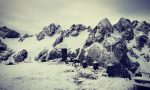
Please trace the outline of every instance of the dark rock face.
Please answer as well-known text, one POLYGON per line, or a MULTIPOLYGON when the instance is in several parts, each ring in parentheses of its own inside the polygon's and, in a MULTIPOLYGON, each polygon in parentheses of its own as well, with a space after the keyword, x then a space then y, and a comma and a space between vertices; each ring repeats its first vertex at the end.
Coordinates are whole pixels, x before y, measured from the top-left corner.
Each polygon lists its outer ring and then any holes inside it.
POLYGON ((39 40, 39 41, 45 38, 45 36, 52 37, 55 33, 59 32, 60 28, 61 29, 60 25, 56 25, 54 23, 50 24, 48 27, 44 27, 42 31, 38 34, 37 35, 37 40, 39 40))
POLYGON ((4 27, 0 27, 0 37, 5 38, 19 38, 20 34, 17 32, 8 28, 5 26, 4 27))
POLYGON ((147 35, 150 30, 150 24, 145 21, 143 22, 142 23, 137 29, 138 31, 142 31, 143 32, 147 35))
POLYGON ((0 40, 0 62, 3 61, 5 61, 9 59, 9 58, 13 53, 13 51, 8 48, 7 45, 0 40))
POLYGON ((45 31, 46 35, 50 37, 54 35, 60 28, 60 25, 56 25, 53 23, 49 25, 49 26, 44 28, 43 31, 45 31))
POLYGON ((124 38, 124 39, 129 41, 133 39, 134 37, 134 33, 132 29, 130 28, 129 28, 122 34, 122 38, 124 38))
POLYGON ((7 45, 5 44, 0 40, 0 54, 3 50, 4 52, 7 48, 7 45))
POLYGON ((85 30, 86 28, 87 30, 87 27, 81 24, 76 24, 78 25, 73 24, 70 28, 69 33, 71 36, 78 36, 80 32, 85 30))
POLYGON ((112 47, 114 53, 118 59, 119 60, 121 60, 122 59, 125 54, 126 56, 127 50, 128 52, 125 40, 121 40, 119 41, 113 45, 113 49, 112 47))
POLYGON ((129 28, 132 28, 132 24, 130 20, 129 19, 121 18, 118 23, 114 25, 114 27, 117 31, 121 32, 125 31, 129 28))
POLYGON ((140 36, 136 39, 137 43, 137 49, 141 50, 142 46, 143 48, 144 46, 148 41, 148 37, 144 35, 140 36))
POLYGON ((81 24, 76 24, 78 25, 73 24, 70 28, 71 33, 73 31, 77 31, 78 32, 82 31, 86 29, 86 26, 85 26, 81 24))
POLYGON ((127 78, 131 79, 131 76, 127 69, 126 70, 124 66, 123 66, 119 63, 117 64, 115 64, 111 66, 108 66, 106 72, 107 72, 109 77, 120 77, 127 78))
POLYGON ((137 55, 136 54, 133 50, 132 48, 128 50, 128 51, 130 55, 131 56, 136 58, 136 59, 140 57, 137 55))
POLYGON ((135 28, 138 24, 139 22, 136 20, 132 22, 132 27, 135 28))
POLYGON ((59 36, 61 37, 58 37, 55 41, 53 45, 54 47, 62 42, 63 42, 63 36, 59 36))
POLYGON ((88 47, 94 43, 94 39, 93 35, 89 35, 88 39, 87 39, 85 44, 84 47, 88 47))
POLYGON ((46 36, 44 32, 41 32, 36 36, 38 41, 39 41, 45 38, 45 36, 46 36))
POLYGON ((48 53, 48 49, 44 49, 46 50, 41 51, 35 59, 36 59, 36 61, 46 62, 47 61, 48 53))
POLYGON ((100 43, 106 38, 104 37, 108 37, 112 34, 110 33, 113 33, 113 28, 111 24, 107 18, 106 18, 101 21, 99 23, 91 32, 91 34, 94 34, 94 38, 95 42, 98 42, 100 43))
POLYGON ((49 52, 48 57, 47 61, 48 60, 52 60, 57 59, 62 57, 62 54, 60 49, 55 49, 57 48, 53 49, 53 50, 49 52))
POLYGON ((98 27, 100 27, 104 29, 106 33, 110 33, 111 32, 112 34, 113 30, 113 27, 110 22, 106 17, 105 19, 101 20, 98 25, 98 27))
POLYGON ((72 36, 78 36, 79 35, 78 31, 73 31, 69 34, 72 36))
POLYGON ((26 38, 33 37, 33 35, 30 35, 26 33, 27 34, 25 34, 18 40, 21 42, 25 40, 26 38))
POLYGON ((15 62, 20 63, 18 62, 22 62, 27 58, 28 54, 27 50, 23 50, 21 51, 17 54, 13 56, 15 62))
POLYGON ((13 53, 13 51, 8 49, 0 53, 0 61, 5 61, 9 59, 9 58, 13 53))
POLYGON ((76 58, 78 56, 80 48, 79 48, 74 51, 76 52, 68 51, 68 57, 71 58, 76 58))
POLYGON ((116 43, 113 47, 113 51, 118 60, 119 60, 120 64, 121 64, 125 67, 129 69, 130 71, 135 72, 135 69, 136 71, 139 65, 138 64, 133 62, 128 58, 127 53, 129 51, 125 42, 125 40, 120 40, 120 41, 116 43))

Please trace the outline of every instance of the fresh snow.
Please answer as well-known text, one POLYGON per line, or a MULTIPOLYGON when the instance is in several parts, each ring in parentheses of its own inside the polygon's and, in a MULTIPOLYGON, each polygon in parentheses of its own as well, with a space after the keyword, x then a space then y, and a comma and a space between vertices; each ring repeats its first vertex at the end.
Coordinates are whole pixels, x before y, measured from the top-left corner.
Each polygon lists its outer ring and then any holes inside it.
POLYGON ((0 77, 0 89, 3 90, 84 90, 82 89, 87 90, 128 90, 132 88, 132 81, 121 78, 112 78, 101 76, 102 75, 102 71, 97 71, 97 73, 95 73, 92 71, 92 67, 90 67, 86 69, 81 68, 78 70, 77 70, 73 67, 70 65, 66 65, 62 63, 54 62, 49 62, 45 63, 23 63, 16 65, 6 65, 0 64, 0 72, 1 70, 0 77), (94 77, 98 77, 95 79, 91 79, 85 78, 84 74, 91 75, 94 77), (81 77, 80 74, 83 74, 81 77))
POLYGON ((53 46, 52 46, 55 41, 60 35, 60 32, 58 35, 58 33, 53 36, 51 37, 46 36, 43 40, 39 41, 37 40, 35 36, 27 38, 22 42, 17 41, 20 39, 4 39, 3 42, 11 49, 17 53, 24 49, 28 51, 29 55, 28 53, 29 56, 27 57, 34 61, 35 55, 36 57, 39 53, 40 52, 45 49, 47 49, 52 50, 53 48, 53 46))
POLYGON ((79 49, 83 48, 84 45, 89 35, 89 34, 88 30, 84 30, 83 32, 82 30, 78 36, 73 36, 65 37, 63 42, 58 45, 57 47, 59 47, 63 45, 67 45, 67 48, 71 50, 69 51, 74 51, 79 48, 81 48, 79 49))

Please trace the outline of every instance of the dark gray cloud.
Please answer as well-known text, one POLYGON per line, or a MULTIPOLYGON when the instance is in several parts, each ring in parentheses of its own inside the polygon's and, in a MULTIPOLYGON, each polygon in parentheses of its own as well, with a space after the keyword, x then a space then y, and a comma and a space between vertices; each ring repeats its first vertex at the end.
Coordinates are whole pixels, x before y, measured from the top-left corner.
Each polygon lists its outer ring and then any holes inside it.
POLYGON ((150 0, 120 0, 116 3, 118 4, 118 8, 121 13, 128 14, 134 14, 145 15, 149 15, 150 13, 150 0))

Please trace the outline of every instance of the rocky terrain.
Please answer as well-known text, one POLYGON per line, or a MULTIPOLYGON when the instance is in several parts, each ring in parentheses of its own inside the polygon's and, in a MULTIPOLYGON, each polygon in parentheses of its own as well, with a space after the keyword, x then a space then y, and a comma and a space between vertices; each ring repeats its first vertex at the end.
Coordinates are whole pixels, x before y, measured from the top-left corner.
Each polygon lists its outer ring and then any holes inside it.
POLYGON ((149 71, 145 63, 149 63, 150 59, 150 23, 145 21, 141 22, 137 21, 132 21, 128 19, 122 18, 115 24, 113 26, 111 23, 106 17, 97 24, 93 29, 89 26, 87 26, 80 24, 73 24, 68 30, 63 30, 60 25, 55 25, 57 24, 52 23, 48 26, 44 27, 43 30, 35 35, 31 35, 27 34, 22 35, 15 31, 10 29, 5 26, 0 28, 0 62, 7 65, 13 65, 20 64, 20 62, 48 62, 55 61, 59 60, 62 56, 61 49, 63 47, 67 48, 68 57, 66 61, 70 63, 72 62, 72 58, 77 58, 81 64, 85 60, 90 68, 93 64, 93 62, 98 62, 99 67, 103 68, 107 70, 107 67, 111 64, 115 65, 111 71, 113 72, 111 76, 116 77, 128 78, 132 78, 132 76, 139 67, 146 71, 149 71))

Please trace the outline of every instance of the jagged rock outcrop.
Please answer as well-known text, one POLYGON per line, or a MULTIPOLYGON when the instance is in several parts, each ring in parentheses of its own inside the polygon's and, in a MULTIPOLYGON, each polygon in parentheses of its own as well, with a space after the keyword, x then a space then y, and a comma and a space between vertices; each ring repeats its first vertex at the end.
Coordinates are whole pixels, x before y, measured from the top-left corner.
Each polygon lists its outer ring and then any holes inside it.
POLYGON ((111 34, 112 32, 113 34, 113 28, 111 24, 107 18, 106 18, 102 20, 101 20, 97 26, 91 31, 91 34, 94 34, 94 38, 95 42, 97 42, 101 43, 105 38, 105 37, 109 37, 111 34))
POLYGON ((38 41, 39 41, 45 38, 46 34, 45 36, 45 32, 40 32, 36 37, 38 41))
POLYGON ((8 60, 10 56, 14 53, 13 50, 9 49, 5 43, 3 43, 0 39, 0 62, 3 61, 4 61, 8 60))
POLYGON ((17 54, 13 56, 15 62, 17 63, 22 62, 28 57, 28 53, 27 50, 23 50, 17 53, 17 54))
POLYGON ((140 50, 141 50, 142 46, 143 48, 145 44, 149 41, 147 36, 143 35, 140 36, 136 38, 137 45, 137 49, 140 50))
POLYGON ((113 45, 113 49, 112 49, 115 55, 121 64, 125 66, 124 67, 128 68, 130 71, 135 72, 137 70, 138 66, 139 66, 137 62, 132 62, 129 58, 127 54, 129 50, 127 47, 127 45, 125 41, 126 40, 121 40, 119 41, 113 45))
POLYGON ((129 19, 121 18, 118 23, 113 26, 117 31, 121 32, 125 31, 130 28, 132 28, 132 23, 129 19))
POLYGON ((89 34, 89 35, 84 45, 85 48, 88 47, 93 44, 95 39, 94 38, 94 34, 89 34))
POLYGON ((26 38, 33 37, 33 35, 30 35, 26 33, 27 34, 25 34, 22 36, 21 37, 19 40, 21 42, 25 40, 26 38))
POLYGON ((62 57, 61 49, 58 49, 57 48, 53 49, 53 50, 49 52, 47 60, 52 60, 57 59, 62 57))
POLYGON ((87 30, 87 27, 81 24, 75 24, 77 25, 73 24, 70 28, 69 33, 69 35, 74 36, 78 36, 80 32, 85 30, 86 28, 87 30))
POLYGON ((136 20, 132 22, 132 27, 133 29, 140 23, 136 20))
POLYGON ((109 66, 109 64, 106 71, 107 72, 109 77, 120 77, 127 78, 131 79, 131 76, 129 72, 122 64, 118 63, 114 64, 113 64, 109 66))
POLYGON ((4 52, 7 48, 7 45, 5 44, 0 40, 0 54, 3 50, 4 52))
POLYGON ((81 48, 79 48, 75 50, 75 52, 70 51, 70 49, 67 53, 67 56, 70 58, 76 58, 78 56, 80 49, 81 48))
POLYGON ((8 49, 0 53, 0 62, 3 61, 7 61, 9 58, 14 52, 12 50, 8 49))
POLYGON ((54 47, 62 42, 63 42, 63 36, 61 36, 57 38, 54 43, 53 46, 54 47))
POLYGON ((37 61, 46 62, 47 61, 48 53, 48 49, 45 49, 39 53, 37 57, 35 57, 36 62, 37 61))
POLYGON ((130 28, 129 28, 122 34, 122 38, 124 38, 124 39, 129 41, 133 39, 134 37, 134 33, 132 29, 130 28))
POLYGON ((17 32, 8 28, 5 26, 1 27, 0 28, 0 37, 5 38, 19 38, 20 37, 20 33, 17 32))
POLYGON ((45 38, 45 36, 51 37, 52 36, 56 33, 60 31, 61 29, 60 25, 56 25, 54 23, 50 24, 48 27, 44 27, 42 31, 38 34, 37 35, 37 40, 39 40, 39 41, 45 38))
POLYGON ((143 21, 139 27, 138 26, 137 30, 140 31, 144 32, 145 35, 149 35, 148 34, 150 30, 150 23, 148 23, 145 21, 143 21))

